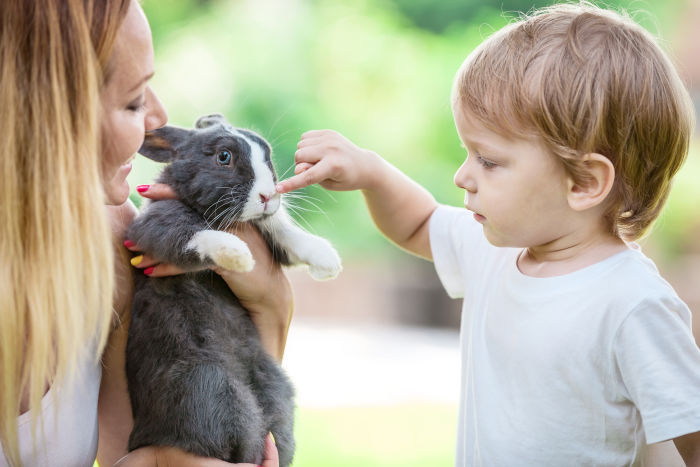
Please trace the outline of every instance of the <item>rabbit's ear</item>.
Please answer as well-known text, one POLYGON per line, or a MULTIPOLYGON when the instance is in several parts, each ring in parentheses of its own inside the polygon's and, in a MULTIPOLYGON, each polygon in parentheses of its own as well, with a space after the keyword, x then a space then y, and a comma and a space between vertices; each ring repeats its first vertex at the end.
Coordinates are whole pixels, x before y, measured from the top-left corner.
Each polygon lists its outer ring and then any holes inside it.
POLYGON ((166 126, 155 130, 147 131, 144 142, 138 152, 148 158, 158 162, 170 162, 178 157, 178 150, 182 145, 191 135, 191 130, 170 126, 166 126))
POLYGON ((222 114, 216 113, 214 114, 206 115, 199 118, 195 123, 195 128, 202 129, 200 128, 205 128, 214 124, 218 123, 227 124, 227 122, 222 114))

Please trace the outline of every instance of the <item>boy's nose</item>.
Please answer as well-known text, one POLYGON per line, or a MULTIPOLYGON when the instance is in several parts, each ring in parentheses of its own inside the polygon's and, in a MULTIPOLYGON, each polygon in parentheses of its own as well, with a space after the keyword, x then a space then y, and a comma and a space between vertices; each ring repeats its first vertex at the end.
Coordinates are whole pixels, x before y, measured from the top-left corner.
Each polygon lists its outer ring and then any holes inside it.
POLYGON ((458 187, 466 190, 473 193, 476 192, 476 185, 474 180, 471 176, 469 172, 467 167, 468 163, 468 158, 460 167, 456 173, 454 177, 454 182, 458 187))

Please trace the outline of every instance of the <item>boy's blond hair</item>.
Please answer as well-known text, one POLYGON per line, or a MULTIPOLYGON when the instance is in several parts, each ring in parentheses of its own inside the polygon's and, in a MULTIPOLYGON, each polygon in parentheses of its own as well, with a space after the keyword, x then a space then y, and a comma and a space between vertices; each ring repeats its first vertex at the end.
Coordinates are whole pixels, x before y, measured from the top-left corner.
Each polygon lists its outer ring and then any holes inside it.
POLYGON ((589 153, 599 153, 610 159, 616 171, 614 186, 607 200, 606 218, 613 233, 627 240, 638 239, 658 216, 668 196, 671 180, 686 158, 694 118, 690 98, 672 64, 650 34, 627 17, 587 4, 557 5, 540 10, 504 28, 485 41, 467 58, 457 74, 452 101, 492 130, 505 135, 540 137, 553 153, 561 159, 567 171, 577 184, 587 183, 585 164, 581 157, 589 153))

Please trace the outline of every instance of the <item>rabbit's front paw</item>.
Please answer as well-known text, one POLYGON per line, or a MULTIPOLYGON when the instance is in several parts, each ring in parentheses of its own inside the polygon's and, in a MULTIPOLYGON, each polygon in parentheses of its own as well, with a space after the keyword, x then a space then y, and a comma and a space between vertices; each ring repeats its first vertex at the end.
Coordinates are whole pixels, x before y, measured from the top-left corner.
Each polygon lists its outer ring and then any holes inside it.
POLYGON ((224 247, 214 252, 212 259, 216 264, 228 270, 240 272, 249 272, 254 268, 255 262, 247 246, 243 242, 243 248, 236 248, 224 247))
POLYGON ((197 251, 202 259, 208 258, 216 264, 228 270, 240 272, 247 272, 253 269, 255 262, 249 249, 246 243, 234 235, 227 232, 212 230, 203 230, 194 235, 186 247, 197 251))
POLYGON ((326 280, 335 278, 342 270, 341 259, 336 251, 329 242, 319 238, 307 260, 309 267, 309 274, 316 280, 326 280))

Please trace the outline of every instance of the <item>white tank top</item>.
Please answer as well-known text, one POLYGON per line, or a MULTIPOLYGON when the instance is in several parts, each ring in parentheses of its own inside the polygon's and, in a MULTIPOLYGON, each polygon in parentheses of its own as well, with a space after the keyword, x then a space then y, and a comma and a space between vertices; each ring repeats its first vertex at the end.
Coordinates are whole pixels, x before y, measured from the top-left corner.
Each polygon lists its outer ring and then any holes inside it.
MULTIPOLYGON (((41 406, 44 423, 38 422, 36 429, 36 437, 32 436, 31 412, 27 412, 18 417, 18 427, 21 467, 91 467, 95 461, 98 441, 97 405, 101 376, 101 366, 91 355, 79 365, 79 373, 71 382, 70 387, 63 388, 52 386, 42 399, 41 406), (32 438, 36 438, 35 453, 32 438)), ((7 461, 0 446, 0 467, 8 467, 7 461)))

